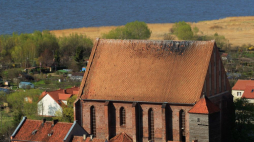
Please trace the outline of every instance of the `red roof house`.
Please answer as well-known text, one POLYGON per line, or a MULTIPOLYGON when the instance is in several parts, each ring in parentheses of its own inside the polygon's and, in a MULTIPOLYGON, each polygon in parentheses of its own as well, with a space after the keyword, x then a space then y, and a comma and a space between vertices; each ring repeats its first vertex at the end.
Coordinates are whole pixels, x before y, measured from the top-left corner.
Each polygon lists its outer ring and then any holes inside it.
POLYGON ((71 96, 76 95, 78 94, 79 88, 80 87, 71 87, 73 88, 61 89, 53 91, 45 92, 47 91, 42 92, 42 93, 39 100, 38 105, 38 115, 49 116, 55 116, 56 111, 58 111, 62 112, 62 105, 67 105, 67 101, 71 96))
POLYGON ((250 93, 249 89, 251 89, 251 86, 254 86, 254 80, 238 80, 234 86, 233 86, 232 90, 232 94, 234 97, 234 99, 242 98, 244 93, 245 93, 245 90, 248 89, 248 90, 247 94, 245 94, 246 97, 251 95, 247 95, 248 94, 250 93))
POLYGON ((70 123, 53 121, 47 121, 44 119, 43 121, 39 120, 32 120, 28 119, 24 116, 23 118, 13 133, 11 137, 11 141, 21 141, 40 142, 70 142, 75 133, 76 136, 81 135, 86 133, 86 131, 75 121, 74 123, 70 123))

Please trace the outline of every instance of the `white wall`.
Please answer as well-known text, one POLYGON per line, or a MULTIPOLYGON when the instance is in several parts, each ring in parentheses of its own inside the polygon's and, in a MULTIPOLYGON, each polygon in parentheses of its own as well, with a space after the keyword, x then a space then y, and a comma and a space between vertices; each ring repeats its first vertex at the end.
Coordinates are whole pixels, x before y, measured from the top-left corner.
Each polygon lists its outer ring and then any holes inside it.
POLYGON ((238 98, 241 98, 244 92, 243 90, 232 90, 232 95, 234 96, 234 100, 238 98), (241 92, 241 96, 237 96, 237 92, 241 92))
POLYGON ((62 109, 61 107, 51 96, 47 94, 47 95, 42 98, 38 103, 37 105, 38 111, 38 115, 49 116, 55 116, 55 113, 58 109, 61 113, 62 115, 62 109))
POLYGON ((254 99, 247 99, 249 103, 253 103, 254 105, 254 99))

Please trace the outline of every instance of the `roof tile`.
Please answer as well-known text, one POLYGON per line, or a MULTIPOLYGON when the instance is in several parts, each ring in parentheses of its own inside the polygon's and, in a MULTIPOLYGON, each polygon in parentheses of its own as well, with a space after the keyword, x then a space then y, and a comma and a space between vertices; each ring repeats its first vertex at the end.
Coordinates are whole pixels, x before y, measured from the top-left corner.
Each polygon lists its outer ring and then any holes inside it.
POLYGON ((254 80, 238 80, 234 86, 233 86, 232 90, 245 90, 246 86, 254 86, 254 80))
POLYGON ((193 107, 193 108, 189 110, 189 113, 207 114, 211 114, 217 112, 221 111, 220 110, 218 106, 217 106, 213 103, 205 96, 206 97, 201 98, 193 107))
POLYGON ((36 141, 43 141, 52 142, 63 141, 64 138, 68 132, 72 125, 72 123, 59 122, 52 126, 53 122, 46 121, 43 126, 42 123, 44 121, 37 120, 33 120, 27 119, 21 127, 19 131, 17 133, 13 138, 13 140, 17 140, 36 141), (47 135, 51 133, 52 134, 51 136, 47 135))
POLYGON ((193 103, 200 98, 202 89, 212 52, 215 45, 215 41, 160 41, 138 40, 107 40, 101 39, 97 41, 90 57, 88 67, 81 84, 81 90, 79 96, 83 99, 115 100, 132 101, 164 102, 175 103, 193 103))
POLYGON ((109 142, 133 142, 132 138, 124 132, 123 132, 119 134, 109 140, 109 142))
POLYGON ((254 86, 246 86, 246 87, 242 96, 242 98, 250 99, 254 99, 254 86))

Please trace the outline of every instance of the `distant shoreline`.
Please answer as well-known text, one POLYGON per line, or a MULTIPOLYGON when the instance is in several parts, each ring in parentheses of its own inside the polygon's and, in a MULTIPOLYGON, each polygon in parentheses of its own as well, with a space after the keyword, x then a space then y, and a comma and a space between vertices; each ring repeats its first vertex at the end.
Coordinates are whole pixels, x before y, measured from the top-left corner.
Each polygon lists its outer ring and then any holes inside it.
MULTIPOLYGON (((240 46, 243 44, 253 44, 254 46, 254 16, 246 16, 242 17, 229 17, 221 19, 216 20, 204 21, 190 23, 192 27, 198 27, 200 32, 197 34, 204 35, 214 35, 212 34, 217 33, 220 35, 224 35, 232 46, 240 46)), ((54 34, 58 37, 60 37, 64 35, 67 36, 72 33, 83 34, 87 35, 89 37, 94 40, 96 38, 101 36, 101 34, 106 33, 115 28, 119 26, 103 26, 101 27, 89 27, 77 28, 69 29, 57 30, 53 30, 50 32, 54 34)), ((162 40, 164 34, 169 32, 169 30, 173 25, 175 23, 152 23, 154 24, 147 23, 148 26, 152 32, 150 39, 157 40, 162 40)))

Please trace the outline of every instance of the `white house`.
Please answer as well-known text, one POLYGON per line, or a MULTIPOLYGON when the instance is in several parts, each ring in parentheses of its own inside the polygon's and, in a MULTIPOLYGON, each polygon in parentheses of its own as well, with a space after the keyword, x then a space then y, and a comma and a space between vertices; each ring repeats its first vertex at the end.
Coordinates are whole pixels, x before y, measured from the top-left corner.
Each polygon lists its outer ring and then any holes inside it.
POLYGON ((242 98, 243 95, 245 91, 246 87, 250 86, 254 86, 254 80, 238 80, 234 86, 233 86, 232 90, 232 94, 234 98, 234 100, 238 98, 242 98))
POLYGON ((55 116, 55 114, 58 110, 61 114, 62 112, 62 105, 67 105, 67 100, 72 96, 78 94, 79 87, 73 87, 71 88, 65 89, 61 89, 53 91, 47 92, 46 91, 42 92, 41 96, 40 97, 40 101, 37 103, 38 115, 47 116, 55 116))

